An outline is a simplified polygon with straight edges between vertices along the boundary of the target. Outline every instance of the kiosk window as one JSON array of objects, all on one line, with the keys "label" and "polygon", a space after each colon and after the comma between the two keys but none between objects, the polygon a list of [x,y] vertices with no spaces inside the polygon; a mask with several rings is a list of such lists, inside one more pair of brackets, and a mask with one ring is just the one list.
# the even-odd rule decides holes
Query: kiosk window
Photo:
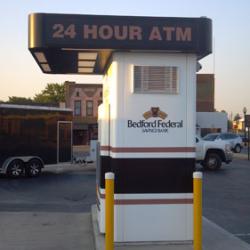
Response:
[{"label": "kiosk window", "polygon": [[134,66],[134,92],[137,93],[155,93],[174,94],[178,94],[178,68],[174,66],[169,67],[157,66]]}]

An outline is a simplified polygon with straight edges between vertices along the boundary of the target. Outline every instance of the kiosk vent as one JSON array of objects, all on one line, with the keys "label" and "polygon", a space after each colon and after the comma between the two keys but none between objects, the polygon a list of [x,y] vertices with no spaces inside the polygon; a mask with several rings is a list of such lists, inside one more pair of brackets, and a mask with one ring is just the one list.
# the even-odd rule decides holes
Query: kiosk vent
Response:
[{"label": "kiosk vent", "polygon": [[178,94],[178,68],[174,66],[162,67],[164,66],[134,66],[134,92],[137,93],[155,93],[174,94]]}]

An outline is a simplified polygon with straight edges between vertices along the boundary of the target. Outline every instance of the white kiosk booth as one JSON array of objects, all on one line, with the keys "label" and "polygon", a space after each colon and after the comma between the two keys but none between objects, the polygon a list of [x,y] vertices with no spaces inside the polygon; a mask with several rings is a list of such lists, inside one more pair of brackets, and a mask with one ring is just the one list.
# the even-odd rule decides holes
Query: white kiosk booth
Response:
[{"label": "white kiosk booth", "polygon": [[103,74],[103,104],[99,106],[99,128],[100,158],[97,168],[97,200],[99,229],[101,233],[105,233],[104,223],[105,195],[104,176],[106,172],[115,172],[115,242],[165,241],[192,241],[193,237],[193,202],[192,175],[195,165],[196,94],[196,74],[198,60],[211,53],[211,20],[207,18],[130,17],[120,16],[104,16],[49,14],[31,14],[30,19],[30,39],[29,48],[44,73],[62,73]]},{"label": "white kiosk booth", "polygon": [[[120,242],[127,241],[167,241],[192,240],[192,174],[195,162],[195,139],[196,71],[197,56],[191,54],[163,53],[135,53],[115,52],[112,56],[112,61],[104,78],[103,92],[104,96],[103,103],[99,111],[99,119],[101,159],[101,175],[110,170],[115,173],[115,240]],[[100,231],[104,233],[104,222],[105,192],[102,178],[98,190],[99,212],[98,216]]]}]

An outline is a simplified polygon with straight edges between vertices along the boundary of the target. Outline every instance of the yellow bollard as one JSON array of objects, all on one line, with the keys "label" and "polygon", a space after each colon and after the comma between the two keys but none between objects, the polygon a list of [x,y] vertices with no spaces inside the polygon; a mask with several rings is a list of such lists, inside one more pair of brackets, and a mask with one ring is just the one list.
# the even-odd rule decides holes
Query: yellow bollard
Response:
[{"label": "yellow bollard", "polygon": [[194,172],[193,175],[193,214],[194,222],[193,220],[194,225],[194,229],[193,249],[196,250],[202,250],[202,173],[200,172]]},{"label": "yellow bollard", "polygon": [[109,172],[105,174],[105,250],[114,250],[114,174],[110,172]]}]

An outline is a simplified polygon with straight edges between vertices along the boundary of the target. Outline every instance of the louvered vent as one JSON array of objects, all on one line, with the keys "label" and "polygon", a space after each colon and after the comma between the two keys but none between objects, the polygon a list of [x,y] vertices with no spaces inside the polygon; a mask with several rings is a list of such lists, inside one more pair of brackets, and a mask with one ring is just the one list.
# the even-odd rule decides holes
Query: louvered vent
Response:
[{"label": "louvered vent", "polygon": [[137,93],[141,93],[145,92],[150,93],[157,93],[174,94],[178,94],[178,72],[177,67],[148,66],[134,66],[134,92]]}]

